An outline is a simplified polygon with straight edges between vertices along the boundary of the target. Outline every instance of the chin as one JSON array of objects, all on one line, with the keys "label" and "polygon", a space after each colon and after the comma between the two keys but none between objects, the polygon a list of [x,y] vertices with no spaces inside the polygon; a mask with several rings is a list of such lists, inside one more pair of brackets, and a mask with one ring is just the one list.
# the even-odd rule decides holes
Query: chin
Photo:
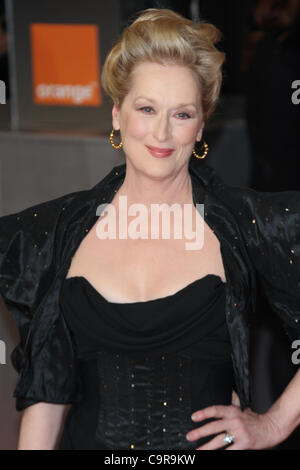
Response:
[{"label": "chin", "polygon": [[132,162],[132,163],[136,170],[137,171],[142,173],[150,178],[157,178],[164,177],[171,173],[173,168],[172,162],[163,161],[159,161],[162,159],[157,159],[153,158],[154,161]]}]

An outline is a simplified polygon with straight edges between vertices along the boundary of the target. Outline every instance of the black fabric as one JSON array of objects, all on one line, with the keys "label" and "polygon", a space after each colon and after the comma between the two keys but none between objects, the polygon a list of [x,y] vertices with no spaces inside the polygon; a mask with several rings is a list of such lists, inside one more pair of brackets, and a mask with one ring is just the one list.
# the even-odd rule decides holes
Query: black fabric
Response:
[{"label": "black fabric", "polygon": [[[173,295],[145,302],[123,303],[115,303],[107,301],[84,277],[72,277],[64,281],[60,302],[64,318],[74,336],[78,357],[84,359],[100,348],[108,348],[113,351],[133,351],[140,354],[147,354],[150,350],[153,356],[158,356],[167,352],[172,353],[198,341],[202,344],[203,355],[211,360],[211,349],[214,348],[213,357],[221,359],[225,356],[230,355],[231,349],[228,334],[226,334],[227,348],[218,353],[219,337],[216,337],[217,343],[213,343],[212,334],[225,323],[225,298],[224,285],[218,276],[210,274],[203,278],[199,279],[188,285]],[[222,314],[218,314],[220,310],[220,305],[223,310]],[[204,342],[208,337],[209,343]]]},{"label": "black fabric", "polygon": [[[0,218],[0,293],[20,332],[20,342],[11,353],[11,361],[19,375],[13,395],[16,399],[16,408],[20,411],[29,406],[40,401],[52,403],[75,403],[81,400],[78,373],[72,341],[62,317],[59,303],[61,287],[69,269],[72,258],[87,233],[97,221],[104,204],[110,203],[122,185],[126,174],[126,163],[115,167],[92,188],[68,194]],[[251,405],[252,395],[249,368],[249,331],[256,309],[255,299],[258,283],[274,315],[278,315],[291,339],[300,337],[300,195],[300,191],[262,192],[227,185],[205,161],[191,157],[188,166],[194,205],[204,204],[204,220],[219,239],[226,280],[226,319],[232,347],[232,361],[242,410]],[[64,330],[64,342],[56,341],[57,329]]]},{"label": "black fabric", "polygon": [[124,450],[129,449],[193,449],[212,438],[203,438],[196,442],[188,442],[185,437],[187,432],[205,423],[194,423],[191,419],[192,412],[214,404],[230,404],[234,381],[234,374],[231,357],[231,345],[226,323],[225,310],[225,285],[217,275],[208,275],[193,282],[174,294],[145,302],[115,303],[107,301],[84,277],[78,276],[64,280],[60,301],[63,315],[71,332],[80,365],[83,397],[79,403],[72,406],[67,418],[59,450],[78,449]]}]

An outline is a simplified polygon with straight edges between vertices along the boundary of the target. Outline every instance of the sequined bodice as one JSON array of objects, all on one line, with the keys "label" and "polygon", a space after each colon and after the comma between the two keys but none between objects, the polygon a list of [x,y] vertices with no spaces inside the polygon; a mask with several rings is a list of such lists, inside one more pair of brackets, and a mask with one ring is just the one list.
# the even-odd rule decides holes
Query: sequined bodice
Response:
[{"label": "sequined bodice", "polygon": [[231,347],[225,317],[225,285],[218,276],[208,275],[190,284],[173,295],[150,301],[123,304],[107,302],[84,277],[74,277],[65,280],[61,296],[62,311],[74,339],[75,348],[80,365],[83,390],[83,400],[72,407],[66,423],[63,440],[63,448],[92,449],[193,449],[206,439],[193,443],[186,441],[185,434],[196,426],[191,419],[191,414],[198,409],[215,404],[230,404],[234,378],[231,360]]}]

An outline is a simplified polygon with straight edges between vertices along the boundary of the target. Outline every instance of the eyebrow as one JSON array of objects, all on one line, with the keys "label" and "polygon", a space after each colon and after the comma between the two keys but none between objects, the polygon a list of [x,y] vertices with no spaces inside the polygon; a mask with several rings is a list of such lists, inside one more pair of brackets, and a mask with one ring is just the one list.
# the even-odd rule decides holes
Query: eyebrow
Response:
[{"label": "eyebrow", "polygon": [[[193,103],[180,103],[175,106],[175,108],[177,108],[187,106],[192,106],[196,108],[196,105]],[[135,101],[137,101],[139,99],[145,99],[151,102],[155,103],[157,102],[153,99],[143,96],[138,96]]]}]

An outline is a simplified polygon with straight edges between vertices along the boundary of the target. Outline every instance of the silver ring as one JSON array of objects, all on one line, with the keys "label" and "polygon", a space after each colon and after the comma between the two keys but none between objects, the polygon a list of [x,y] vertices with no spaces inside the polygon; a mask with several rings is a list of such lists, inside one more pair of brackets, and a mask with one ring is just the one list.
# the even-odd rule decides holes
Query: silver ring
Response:
[{"label": "silver ring", "polygon": [[224,440],[224,442],[229,444],[233,443],[235,438],[234,437],[234,436],[226,431],[226,432],[225,436],[223,440]]}]

